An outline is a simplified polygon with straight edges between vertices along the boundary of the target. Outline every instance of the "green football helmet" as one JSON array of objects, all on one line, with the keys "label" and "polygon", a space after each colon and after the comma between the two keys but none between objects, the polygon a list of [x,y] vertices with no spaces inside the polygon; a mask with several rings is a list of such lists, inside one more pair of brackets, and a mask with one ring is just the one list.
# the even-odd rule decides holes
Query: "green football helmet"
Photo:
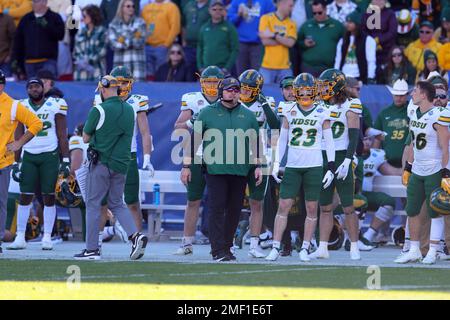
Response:
[{"label": "green football helmet", "polygon": [[114,68],[113,68],[110,74],[112,76],[116,78],[119,82],[121,86],[119,96],[122,97],[127,97],[130,93],[132,89],[132,85],[134,81],[133,77],[129,69],[125,66],[118,66]]},{"label": "green football helmet", "polygon": [[346,83],[346,79],[344,74],[340,70],[334,69],[327,69],[319,76],[318,81],[318,89],[322,99],[327,102],[334,96],[341,92],[345,87]]},{"label": "green football helmet", "polygon": [[439,187],[432,192],[430,196],[430,206],[432,210],[440,215],[447,216],[445,215],[450,215],[450,196],[446,191]]},{"label": "green football helmet", "polygon": [[239,81],[241,82],[241,89],[240,100],[245,103],[249,103],[255,101],[258,97],[261,92],[264,82],[263,78],[259,72],[253,69],[245,70],[239,77]]},{"label": "green football helmet", "polygon": [[201,92],[207,96],[218,96],[218,85],[220,80],[224,79],[225,75],[219,67],[215,66],[210,66],[205,68],[201,74],[200,77]]},{"label": "green football helmet", "polygon": [[301,73],[294,79],[293,84],[293,92],[296,100],[299,105],[304,106],[310,106],[314,101],[316,97],[317,93],[317,87],[315,78],[311,74],[307,73]]}]

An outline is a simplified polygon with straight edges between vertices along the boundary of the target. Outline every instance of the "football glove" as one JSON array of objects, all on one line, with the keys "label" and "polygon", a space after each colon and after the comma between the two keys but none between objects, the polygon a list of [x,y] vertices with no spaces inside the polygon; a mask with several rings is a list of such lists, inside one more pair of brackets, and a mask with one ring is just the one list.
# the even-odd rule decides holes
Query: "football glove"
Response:
[{"label": "football glove", "polygon": [[277,161],[276,161],[273,163],[272,176],[277,183],[279,183],[283,180],[278,176],[280,168],[280,163]]},{"label": "football glove", "polygon": [[154,170],[155,172],[153,165],[151,163],[150,159],[150,155],[148,154],[144,154],[143,166],[142,169],[148,171],[149,171],[151,177],[155,176],[154,175]]},{"label": "football glove", "polygon": [[446,168],[444,168],[443,170],[442,168],[442,173],[441,188],[446,192],[449,194],[450,194],[450,170]]},{"label": "football glove", "polygon": [[335,177],[334,170],[335,172],[335,167],[334,162],[329,162],[328,165],[328,170],[325,175],[322,181],[323,185],[323,189],[324,189],[328,188],[331,184]]},{"label": "football glove", "polygon": [[405,166],[404,170],[402,174],[402,184],[405,186],[409,185],[408,184],[408,182],[412,172],[412,164],[407,161],[405,164]]},{"label": "football glove", "polygon": [[335,173],[337,174],[337,179],[340,179],[345,180],[348,174],[350,166],[352,162],[352,159],[348,158],[345,158],[341,165],[338,167]]},{"label": "football glove", "polygon": [[257,100],[261,105],[265,103],[269,103],[268,102],[265,96],[264,96],[261,92],[258,96]]},{"label": "football glove", "polygon": [[59,175],[63,175],[64,178],[67,178],[70,174],[70,162],[68,158],[64,158],[60,165],[59,170]]},{"label": "football glove", "polygon": [[12,167],[12,176],[13,180],[19,183],[21,182],[21,162],[19,161],[20,162],[15,162]]}]

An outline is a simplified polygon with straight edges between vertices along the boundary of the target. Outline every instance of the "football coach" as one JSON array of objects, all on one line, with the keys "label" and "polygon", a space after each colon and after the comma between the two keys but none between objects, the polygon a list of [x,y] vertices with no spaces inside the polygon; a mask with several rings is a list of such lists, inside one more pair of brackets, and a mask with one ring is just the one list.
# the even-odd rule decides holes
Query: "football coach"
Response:
[{"label": "football coach", "polygon": [[[262,181],[262,173],[259,155],[259,127],[255,114],[239,102],[240,84],[238,80],[230,77],[222,80],[218,85],[219,99],[216,103],[202,109],[194,123],[194,143],[191,143],[191,153],[197,150],[196,146],[203,141],[203,159],[206,169],[205,175],[208,190],[209,222],[209,235],[211,246],[211,253],[215,261],[228,261],[236,259],[229,249],[233,246],[233,237],[238,224],[243,204],[248,175],[251,169],[256,165],[255,176],[258,186]],[[182,180],[186,185],[190,178],[190,159],[185,158],[183,163]]]},{"label": "football coach", "polygon": [[108,75],[103,77],[98,84],[98,89],[103,102],[93,107],[90,111],[83,130],[83,142],[90,144],[87,152],[89,163],[89,172],[85,179],[86,229],[86,249],[73,257],[78,260],[99,260],[101,256],[98,244],[98,237],[100,229],[101,205],[102,199],[107,196],[109,208],[117,218],[123,227],[132,243],[130,258],[135,261],[143,256],[148,239],[145,235],[139,233],[131,214],[125,204],[123,198],[124,189],[127,171],[131,157],[131,143],[134,129],[135,115],[132,107],[127,103],[122,101],[119,96],[120,86],[118,79]]},{"label": "football coach", "polygon": [[[42,128],[43,124],[39,118],[16,100],[14,100],[8,95],[4,91],[6,80],[5,74],[0,69],[0,246],[5,232],[5,228],[7,211],[7,202],[10,177],[10,173],[15,157],[15,152],[21,149],[23,145],[32,139]],[[28,130],[16,142],[14,139],[14,133],[20,121]],[[0,255],[2,252],[1,245],[0,247]]]}]

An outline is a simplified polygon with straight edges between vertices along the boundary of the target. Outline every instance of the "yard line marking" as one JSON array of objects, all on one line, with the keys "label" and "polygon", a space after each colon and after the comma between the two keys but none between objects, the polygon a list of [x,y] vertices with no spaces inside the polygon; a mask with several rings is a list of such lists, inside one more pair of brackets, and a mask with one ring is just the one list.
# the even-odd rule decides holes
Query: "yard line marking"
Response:
[{"label": "yard line marking", "polygon": [[272,269],[256,270],[234,271],[215,272],[197,273],[174,273],[168,275],[170,276],[208,276],[228,274],[246,274],[259,273],[280,272],[302,271],[322,270],[337,269],[334,267],[321,267],[317,268],[303,268],[281,269]]}]

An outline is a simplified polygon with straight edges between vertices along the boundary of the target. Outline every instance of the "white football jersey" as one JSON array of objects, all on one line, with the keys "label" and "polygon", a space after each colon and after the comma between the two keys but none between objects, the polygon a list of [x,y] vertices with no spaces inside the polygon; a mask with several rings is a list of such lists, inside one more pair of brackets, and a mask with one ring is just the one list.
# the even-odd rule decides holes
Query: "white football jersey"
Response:
[{"label": "white football jersey", "polygon": [[38,117],[43,123],[43,128],[34,138],[24,145],[23,150],[32,154],[38,154],[46,152],[52,152],[58,148],[58,139],[56,129],[56,122],[55,120],[56,114],[67,115],[68,106],[64,99],[50,97],[45,100],[44,104],[36,109],[29,99],[20,100],[21,103]]},{"label": "white football jersey", "polygon": [[386,157],[385,151],[381,149],[376,149],[374,148],[370,150],[370,154],[368,158],[364,160],[363,165],[364,163],[363,170],[364,176],[362,190],[368,192],[373,192],[373,181],[375,176],[381,175],[378,170],[386,161],[385,155]]},{"label": "white football jersey", "polygon": [[78,136],[72,136],[69,140],[69,151],[80,149],[83,151],[83,161],[87,159],[87,150],[89,146],[89,144],[84,143],[82,137]]},{"label": "white football jersey", "polygon": [[181,111],[187,110],[191,110],[193,114],[193,115],[197,115],[200,111],[202,109],[205,107],[210,105],[210,104],[203,94],[200,92],[189,92],[191,93],[187,93],[182,96],[181,107]]},{"label": "white football jersey", "polygon": [[[137,124],[136,121],[137,114],[140,112],[147,112],[149,108],[148,103],[148,96],[133,94],[129,96],[129,98],[125,101],[132,106],[135,114],[135,123],[133,137],[132,136],[131,152],[137,152],[137,137],[139,129]],[[100,95],[96,95],[94,101],[94,105],[98,105],[98,104],[102,103]]]},{"label": "white football jersey", "polygon": [[410,101],[407,111],[410,121],[409,126],[413,143],[414,159],[412,167],[412,172],[421,176],[429,176],[439,171],[442,167],[441,163],[442,159],[442,150],[439,145],[437,131],[432,127],[436,123],[448,127],[450,124],[450,111],[445,108],[435,107],[423,114],[418,114],[419,108]]},{"label": "white football jersey", "polygon": [[353,112],[359,115],[363,114],[362,113],[362,107],[361,103],[359,99],[350,99],[339,105],[335,105],[330,107],[331,118],[332,122],[332,127],[331,125],[335,147],[335,151],[347,150],[349,143],[348,127],[347,116],[347,112]]},{"label": "white football jersey", "polygon": [[[266,120],[266,117],[262,107],[262,104],[258,101],[256,101],[248,105],[245,103],[241,102],[241,103],[254,113],[260,126],[262,126]],[[267,96],[266,95],[266,99],[273,111],[275,108],[275,101],[273,97]]]},{"label": "white football jersey", "polygon": [[330,111],[319,103],[314,103],[314,107],[310,111],[306,112],[301,109],[296,102],[280,102],[279,109],[283,109],[283,115],[289,123],[288,151],[288,155],[286,167],[297,168],[306,168],[322,166],[323,164],[322,150],[323,126],[324,121],[330,120]]}]

